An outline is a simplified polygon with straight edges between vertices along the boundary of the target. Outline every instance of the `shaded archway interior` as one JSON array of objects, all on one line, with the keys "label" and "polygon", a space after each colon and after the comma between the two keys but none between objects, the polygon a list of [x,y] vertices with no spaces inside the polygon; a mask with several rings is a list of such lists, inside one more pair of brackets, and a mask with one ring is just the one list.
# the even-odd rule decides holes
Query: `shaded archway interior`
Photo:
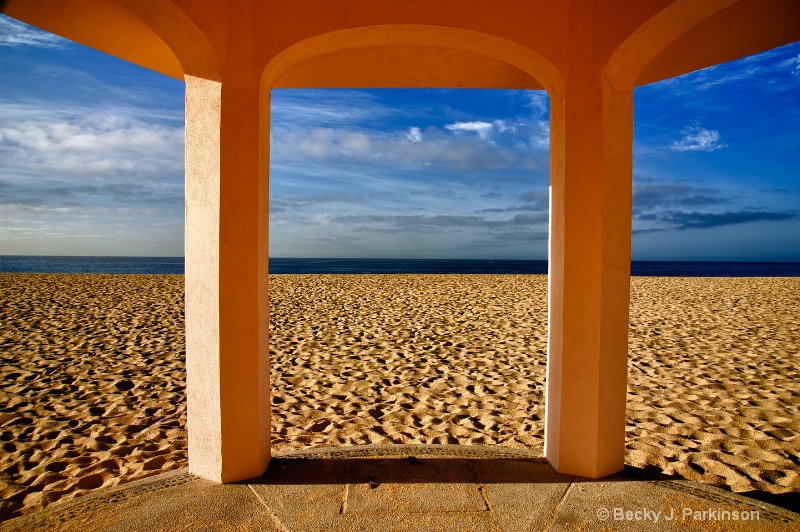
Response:
[{"label": "shaded archway interior", "polygon": [[792,0],[742,0],[726,7],[688,29],[679,33],[667,46],[653,57],[647,60],[646,65],[635,80],[635,86],[644,85],[749,56],[795,42],[800,40],[800,4]]},{"label": "shaded archway interior", "polygon": [[184,69],[173,51],[159,35],[137,14],[114,0],[66,0],[56,7],[49,2],[24,0],[8,0],[1,5],[3,13],[70,40],[179,80],[184,80]]},{"label": "shaded archway interior", "polygon": [[[186,0],[6,0],[0,3],[1,12],[47,31],[180,80],[186,73],[218,82],[233,29],[230,24],[230,6],[225,2],[193,2]],[[761,52],[800,40],[800,7],[795,0],[717,0],[701,3],[690,0],[662,0],[632,6],[620,0],[611,0],[598,6],[594,18],[606,19],[607,33],[625,36],[648,20],[674,10],[649,32],[664,31],[672,34],[666,46],[638,53],[644,57],[642,70],[635,74],[635,87]],[[303,17],[289,15],[296,7],[258,8],[253,11],[273,9],[272,18],[288,17],[290,25],[273,32],[261,31],[255,39],[261,43],[251,59],[263,65],[282,50],[305,39],[341,28],[370,24],[395,11],[390,20],[439,24],[445,30],[447,19],[460,28],[472,28],[519,43],[544,55],[565,77],[570,73],[569,36],[570,21],[577,23],[591,13],[582,13],[579,0],[568,2],[531,2],[527,5],[498,6],[491,1],[473,6],[473,14],[436,7],[422,0],[389,6],[360,5],[360,9],[322,21],[336,10],[336,3],[319,0],[303,7]],[[422,45],[416,58],[426,74],[409,71],[401,72],[404,54],[391,45],[354,52],[322,53],[294,67],[298,70],[276,82],[275,87],[418,87],[513,88],[542,89],[541,82],[528,79],[506,63],[475,53],[468,62],[469,55]],[[375,75],[357,74],[356,79],[336,80],[344,76],[332,66],[346,63],[355,54],[364,59],[364,71],[376,66]],[[623,42],[620,36],[600,38],[596,44],[597,57],[607,55]],[[188,56],[201,54],[211,67],[188,73],[187,67],[198,60]],[[709,13],[697,22],[684,20],[687,13],[703,9]],[[387,61],[378,61],[371,56],[385,52]],[[264,27],[272,25],[266,15],[261,20]],[[513,12],[502,24],[504,10]],[[321,67],[318,77],[312,73],[312,67]],[[459,77],[441,69],[462,73]],[[420,9],[427,13],[427,17],[419,17]]]},{"label": "shaded archway interior", "polygon": [[294,65],[277,78],[272,88],[479,88],[483,89],[506,88],[540,90],[545,88],[527,73],[509,64],[488,56],[445,47],[420,45],[381,45],[346,49],[313,57]]}]

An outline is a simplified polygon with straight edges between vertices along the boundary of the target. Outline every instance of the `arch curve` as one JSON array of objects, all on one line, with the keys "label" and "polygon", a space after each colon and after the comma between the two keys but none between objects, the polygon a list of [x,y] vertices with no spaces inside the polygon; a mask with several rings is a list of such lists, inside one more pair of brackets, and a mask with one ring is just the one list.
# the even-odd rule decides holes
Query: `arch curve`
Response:
[{"label": "arch curve", "polygon": [[604,71],[605,79],[625,87],[633,87],[662,80],[771,49],[800,40],[800,5],[794,0],[711,0],[704,2],[677,0],[643,24],[615,51]]},{"label": "arch curve", "polygon": [[506,39],[480,32],[444,26],[401,24],[365,26],[325,33],[294,44],[273,57],[263,70],[261,78],[262,89],[272,88],[279,79],[296,65],[320,56],[361,48],[373,48],[377,46],[399,46],[432,47],[456,50],[488,57],[516,68],[540,83],[551,94],[562,91],[563,79],[560,71],[547,59],[530,49]]},{"label": "arch curve", "polygon": [[0,11],[34,26],[157,72],[181,80],[187,75],[219,81],[221,69],[217,54],[205,35],[188,15],[171,0],[6,0],[0,3]]},{"label": "arch curve", "polygon": [[202,78],[213,81],[221,81],[221,67],[219,57],[205,35],[188,15],[170,0],[124,0],[122,4],[142,19],[164,42],[172,51],[180,63],[185,75]]},{"label": "arch curve", "polygon": [[739,0],[709,0],[701,2],[694,0],[677,0],[644,23],[624,41],[614,53],[604,70],[604,78],[624,87],[632,87],[636,85],[643,71],[675,40],[705,19],[737,2]]}]

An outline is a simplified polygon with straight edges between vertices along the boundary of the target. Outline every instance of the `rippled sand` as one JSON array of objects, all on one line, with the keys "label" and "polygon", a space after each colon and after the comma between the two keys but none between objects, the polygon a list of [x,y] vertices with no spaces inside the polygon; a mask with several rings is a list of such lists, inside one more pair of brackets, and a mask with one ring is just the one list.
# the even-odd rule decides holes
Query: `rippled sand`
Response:
[{"label": "rippled sand", "polygon": [[664,472],[741,491],[758,489],[774,493],[800,489],[800,296],[800,278],[782,279],[730,278],[712,279],[633,278],[629,344],[628,444],[627,463],[638,466],[649,464],[660,467]]},{"label": "rippled sand", "polygon": [[494,444],[543,449],[544,389],[547,334],[545,277],[514,276],[417,275],[281,276],[271,279],[270,331],[273,384],[273,441],[276,452],[308,446],[407,443]]},{"label": "rippled sand", "polygon": [[[542,450],[543,436],[547,288],[545,276],[390,275],[274,276],[270,276],[270,325],[274,453],[305,447],[397,443],[493,444]],[[177,276],[0,274],[0,397],[4,406],[0,409],[0,519],[36,510],[53,501],[186,465],[183,277]],[[758,489],[774,493],[800,490],[800,353],[800,279],[726,279],[632,278],[627,444],[627,462],[742,491]]]},{"label": "rippled sand", "polygon": [[0,463],[0,516],[16,515],[21,509],[36,510],[56,500],[186,465],[183,276],[29,275],[4,275],[0,275],[0,356],[3,368],[0,377],[0,441],[2,452]]}]

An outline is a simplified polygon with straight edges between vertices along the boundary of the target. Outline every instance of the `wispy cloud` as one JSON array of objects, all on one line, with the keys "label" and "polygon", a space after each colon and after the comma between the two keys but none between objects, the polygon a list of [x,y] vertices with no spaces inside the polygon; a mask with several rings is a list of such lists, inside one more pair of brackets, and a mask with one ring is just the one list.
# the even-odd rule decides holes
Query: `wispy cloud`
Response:
[{"label": "wispy cloud", "polygon": [[469,122],[457,122],[452,124],[448,124],[444,126],[447,129],[454,132],[472,132],[477,133],[480,138],[486,139],[489,134],[492,130],[494,126],[492,123],[480,121],[473,121]]},{"label": "wispy cloud", "polygon": [[520,199],[525,202],[524,204],[501,207],[494,207],[479,209],[478,213],[494,213],[517,212],[536,212],[541,220],[546,220],[549,210],[549,192],[546,190],[538,190],[536,191],[527,191],[520,196]]},{"label": "wispy cloud", "polygon": [[0,181],[0,205],[35,208],[79,208],[96,204],[109,205],[150,207],[164,205],[173,207],[182,205],[183,195],[181,189],[163,190],[133,183],[112,183],[82,184],[67,180],[42,179],[44,180],[23,184]]},{"label": "wispy cloud", "polygon": [[787,69],[791,72],[793,76],[800,76],[800,55],[787,59],[779,63],[779,67]]},{"label": "wispy cloud", "polygon": [[336,217],[331,219],[332,223],[352,225],[355,230],[367,232],[411,232],[415,231],[438,232],[461,228],[481,228],[487,230],[500,230],[512,227],[542,225],[548,222],[548,213],[527,213],[516,215],[509,219],[497,220],[489,219],[483,216],[469,215],[367,215],[353,215]]},{"label": "wispy cloud", "polygon": [[546,91],[526,91],[527,99],[526,105],[534,111],[536,118],[541,118],[545,116],[549,113],[549,100]]},{"label": "wispy cloud", "polygon": [[422,141],[423,139],[421,131],[419,127],[411,127],[407,133],[405,137],[413,143],[417,143]]},{"label": "wispy cloud", "polygon": [[281,213],[289,211],[295,211],[321,204],[332,203],[350,203],[363,201],[363,197],[355,195],[342,193],[330,193],[326,194],[295,196],[270,196],[270,213]]},{"label": "wispy cloud", "polygon": [[0,247],[18,253],[85,254],[172,255],[181,253],[183,240],[183,124],[165,125],[158,120],[152,123],[149,110],[126,107],[97,107],[31,100],[11,102],[0,101],[0,204],[4,221],[0,229]]},{"label": "wispy cloud", "polygon": [[708,187],[702,187],[684,182],[673,182],[648,176],[636,176],[633,188],[633,234],[641,234],[668,231],[685,231],[761,222],[793,220],[798,218],[798,212],[778,206],[774,201],[772,210],[741,204],[744,199],[756,205],[766,196],[742,196],[731,189],[726,191]]},{"label": "wispy cloud", "polygon": [[409,195],[413,197],[422,197],[430,199],[430,198],[446,200],[463,199],[457,192],[451,189],[441,189],[429,188],[431,189],[415,190],[411,191]]},{"label": "wispy cloud", "polygon": [[70,41],[48,32],[39,29],[1,14],[0,15],[0,47],[21,47],[25,46],[51,48],[57,48],[70,45]]},{"label": "wispy cloud", "polygon": [[41,254],[179,255],[183,251],[184,167],[183,84],[123,62],[0,15],[0,70],[5,74],[0,99],[0,209],[3,221],[0,225],[0,248],[8,253]]},{"label": "wispy cloud", "polygon": [[[526,119],[518,118],[511,120],[496,119],[491,122],[481,121],[458,122],[444,125],[444,128],[457,134],[474,133],[482,140],[496,143],[513,142],[519,150],[531,150],[544,151],[549,149],[550,132],[549,121],[530,117]],[[540,108],[536,110],[536,115],[547,111]],[[544,104],[536,105],[546,105],[547,100],[544,96]]]},{"label": "wispy cloud", "polygon": [[648,178],[642,182],[640,178],[634,182],[633,191],[633,209],[634,213],[650,210],[660,207],[677,206],[690,207],[703,206],[727,203],[729,200],[720,196],[718,192],[713,189],[705,187],[698,187],[681,183],[658,182]]},{"label": "wispy cloud", "polygon": [[310,129],[284,129],[271,136],[271,160],[276,167],[293,161],[302,164],[345,164],[381,166],[433,167],[459,169],[499,169],[519,166],[532,168],[536,165],[509,148],[484,142],[475,137],[446,135],[438,128],[429,128],[412,137],[405,132],[358,131],[345,128],[314,128]]},{"label": "wispy cloud", "polygon": [[799,214],[792,212],[776,212],[745,210],[719,213],[671,211],[638,216],[638,220],[649,221],[656,221],[664,223],[668,227],[640,229],[636,232],[649,232],[669,229],[673,229],[682,231],[694,229],[703,229],[756,222],[771,221],[780,221],[796,219]]},{"label": "wispy cloud", "polygon": [[439,183],[458,181],[480,188],[482,182],[508,179],[507,172],[514,170],[545,175],[549,162],[546,151],[549,143],[549,123],[540,116],[546,111],[547,99],[544,92],[530,96],[533,108],[522,104],[532,91],[515,91],[512,95],[517,110],[534,110],[530,115],[518,116],[514,113],[490,119],[487,114],[467,120],[458,120],[464,113],[455,108],[434,107],[417,99],[404,101],[404,106],[387,106],[385,101],[398,92],[273,90],[270,139],[271,180],[274,186],[295,189],[300,182],[327,190],[335,183],[348,192],[380,183],[380,190],[400,192],[399,182],[432,179]]},{"label": "wispy cloud", "polygon": [[704,128],[697,124],[685,127],[681,132],[683,136],[680,140],[672,142],[671,149],[678,152],[691,151],[712,152],[728,146],[721,142],[721,137],[719,131]]},{"label": "wispy cloud", "polygon": [[281,129],[286,128],[338,128],[346,125],[353,126],[357,123],[361,128],[370,121],[379,122],[398,114],[400,110],[383,105],[369,92],[353,90],[324,90],[282,89],[272,91],[271,104],[271,123],[273,128]]},{"label": "wispy cloud", "polygon": [[748,68],[730,71],[726,65],[711,67],[705,72],[699,76],[695,83],[696,88],[703,90],[711,89],[717,86],[742,82],[754,79],[765,74],[764,69],[758,65],[754,64]]},{"label": "wispy cloud", "polygon": [[548,150],[550,143],[550,126],[549,121],[537,121],[532,129],[531,128],[530,141],[532,146],[540,150]]},{"label": "wispy cloud", "polygon": [[116,181],[134,174],[138,180],[161,179],[166,174],[179,175],[183,168],[183,127],[162,125],[143,122],[127,109],[68,107],[48,107],[42,103],[22,104],[7,104],[0,102],[0,146],[5,158],[3,171],[6,175],[37,174],[53,178],[70,176],[81,180],[92,179],[110,179]]},{"label": "wispy cloud", "polygon": [[785,86],[781,81],[790,80],[786,75],[798,72],[797,68],[798,52],[800,48],[800,44],[794,43],[737,60],[709,67],[674,78],[663,84],[664,89],[686,93],[697,90],[702,91],[712,91],[723,86],[742,86],[752,83],[769,84],[776,81],[774,88],[778,90],[795,90],[790,86]]}]

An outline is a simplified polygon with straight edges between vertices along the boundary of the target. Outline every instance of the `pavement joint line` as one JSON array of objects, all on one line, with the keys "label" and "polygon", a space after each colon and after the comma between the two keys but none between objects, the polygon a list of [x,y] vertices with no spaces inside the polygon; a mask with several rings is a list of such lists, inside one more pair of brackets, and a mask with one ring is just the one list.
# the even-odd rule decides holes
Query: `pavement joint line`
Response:
[{"label": "pavement joint line", "polygon": [[480,495],[486,507],[488,512],[495,514],[494,510],[488,498],[487,493],[487,488],[478,474],[477,474],[473,465],[470,461],[467,461],[467,466],[471,473],[475,482]]},{"label": "pavement joint line", "polygon": [[348,461],[345,466],[343,482],[344,486],[342,492],[342,502],[339,513],[342,515],[346,513],[348,504],[349,491],[350,483],[349,483],[351,468],[351,462]]},{"label": "pavement joint line", "polygon": [[568,494],[575,482],[575,477],[573,476],[570,480],[568,485],[562,494],[559,500],[554,507],[543,528],[543,530],[550,530],[561,507],[567,498]]},{"label": "pavement joint line", "polygon": [[289,532],[287,527],[282,523],[272,510],[258,493],[252,484],[247,484],[247,486],[254,495],[260,504],[264,507],[273,523],[279,527],[282,532]]},{"label": "pavement joint line", "polygon": [[486,493],[487,489],[485,485],[481,484],[477,484],[477,487],[483,501],[486,506],[487,511],[494,514],[494,510],[488,498]]}]

